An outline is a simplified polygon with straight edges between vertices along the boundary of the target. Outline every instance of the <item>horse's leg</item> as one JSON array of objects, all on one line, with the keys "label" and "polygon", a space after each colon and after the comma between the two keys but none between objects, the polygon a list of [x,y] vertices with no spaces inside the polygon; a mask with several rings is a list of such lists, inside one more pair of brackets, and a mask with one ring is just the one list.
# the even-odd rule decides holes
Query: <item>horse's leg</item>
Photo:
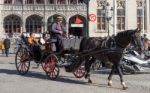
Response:
[{"label": "horse's leg", "polygon": [[90,60],[86,61],[85,65],[85,69],[87,72],[85,76],[86,79],[88,79],[88,83],[92,83],[92,80],[90,78],[90,68],[93,62],[95,62],[96,59],[92,57]]},{"label": "horse's leg", "polygon": [[116,67],[118,73],[120,78],[121,84],[123,86],[123,90],[126,90],[128,88],[125,83],[123,79],[123,74],[120,66],[119,63]]},{"label": "horse's leg", "polygon": [[112,86],[112,78],[115,68],[114,64],[111,69],[111,71],[108,78],[108,86]]}]

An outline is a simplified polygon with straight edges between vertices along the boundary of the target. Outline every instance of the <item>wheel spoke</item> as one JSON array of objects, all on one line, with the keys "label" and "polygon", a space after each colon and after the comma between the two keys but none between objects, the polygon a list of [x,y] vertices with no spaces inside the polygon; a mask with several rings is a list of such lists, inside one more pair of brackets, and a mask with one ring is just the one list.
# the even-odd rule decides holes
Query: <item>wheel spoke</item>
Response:
[{"label": "wheel spoke", "polygon": [[26,59],[28,59],[28,54],[29,54],[26,48],[19,48],[19,49],[16,53],[15,62],[17,70],[19,73],[20,74],[24,75],[25,74],[28,72],[30,65],[30,61]]}]

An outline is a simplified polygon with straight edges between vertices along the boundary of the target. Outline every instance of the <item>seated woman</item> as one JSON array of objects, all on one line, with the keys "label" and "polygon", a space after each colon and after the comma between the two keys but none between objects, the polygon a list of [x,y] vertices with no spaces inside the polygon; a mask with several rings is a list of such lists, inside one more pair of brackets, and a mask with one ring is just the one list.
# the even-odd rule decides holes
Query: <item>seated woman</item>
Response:
[{"label": "seated woman", "polygon": [[37,44],[35,37],[35,34],[32,32],[31,31],[29,38],[28,36],[28,41],[29,45],[33,46]]},{"label": "seated woman", "polygon": [[39,63],[39,61],[41,57],[40,48],[35,38],[35,34],[32,32],[31,34],[30,32],[30,37],[28,37],[27,41],[28,39],[28,43],[30,47],[32,53],[35,61],[37,63]]}]

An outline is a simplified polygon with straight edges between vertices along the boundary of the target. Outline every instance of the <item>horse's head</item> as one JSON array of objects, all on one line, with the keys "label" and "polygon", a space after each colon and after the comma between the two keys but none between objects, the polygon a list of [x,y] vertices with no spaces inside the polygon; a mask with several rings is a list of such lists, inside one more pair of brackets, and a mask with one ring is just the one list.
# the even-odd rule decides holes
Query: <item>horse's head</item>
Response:
[{"label": "horse's head", "polygon": [[141,39],[141,29],[138,28],[136,29],[132,32],[131,39],[131,43],[134,44],[134,47],[137,48],[140,53],[142,53],[143,49],[143,45]]},{"label": "horse's head", "polygon": [[141,30],[139,29],[135,29],[133,30],[129,30],[118,33],[117,36],[115,36],[117,46],[122,48],[126,48],[129,44],[130,43],[134,44],[134,47],[135,45],[138,49],[138,50],[142,52],[143,47],[141,41]]}]

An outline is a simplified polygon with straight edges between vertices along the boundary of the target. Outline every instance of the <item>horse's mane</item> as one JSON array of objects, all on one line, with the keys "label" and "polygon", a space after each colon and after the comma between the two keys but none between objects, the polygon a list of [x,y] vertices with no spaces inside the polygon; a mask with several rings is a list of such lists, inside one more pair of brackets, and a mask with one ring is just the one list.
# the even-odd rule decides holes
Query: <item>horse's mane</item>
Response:
[{"label": "horse's mane", "polygon": [[117,37],[120,37],[118,38],[126,36],[130,36],[135,30],[128,30],[120,32],[117,34]]}]

